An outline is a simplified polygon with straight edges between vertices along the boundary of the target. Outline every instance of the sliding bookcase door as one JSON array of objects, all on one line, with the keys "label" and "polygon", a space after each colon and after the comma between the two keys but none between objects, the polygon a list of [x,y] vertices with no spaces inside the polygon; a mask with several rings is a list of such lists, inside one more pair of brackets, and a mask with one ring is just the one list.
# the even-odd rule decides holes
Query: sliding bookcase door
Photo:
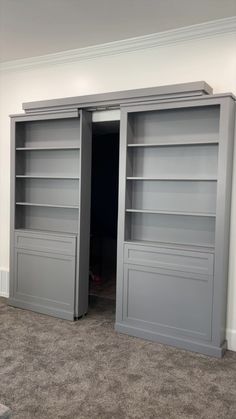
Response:
[{"label": "sliding bookcase door", "polygon": [[[10,301],[13,305],[68,319],[73,319],[87,312],[89,257],[90,177],[91,147],[91,114],[76,109],[72,111],[46,114],[17,116],[12,118],[11,189],[11,297]],[[41,273],[42,277],[36,275],[38,265],[42,266]]]},{"label": "sliding bookcase door", "polygon": [[[227,173],[230,186],[232,146],[226,154],[227,146],[233,142],[233,114],[234,104],[232,99],[206,98],[200,99],[181,100],[167,103],[146,104],[134,106],[124,106],[121,111],[120,144],[120,170],[118,236],[117,291],[116,330],[133,335],[150,339],[218,356],[223,354],[225,330],[216,320],[218,307],[220,312],[225,312],[225,303],[219,307],[219,301],[224,299],[228,273],[222,271],[227,265],[227,257],[219,255],[218,249],[221,245],[220,234],[227,236],[225,248],[228,249],[228,230],[224,226],[229,218],[230,188],[222,175]],[[224,291],[224,296],[219,296],[220,286]],[[216,340],[217,333],[222,335]]]}]

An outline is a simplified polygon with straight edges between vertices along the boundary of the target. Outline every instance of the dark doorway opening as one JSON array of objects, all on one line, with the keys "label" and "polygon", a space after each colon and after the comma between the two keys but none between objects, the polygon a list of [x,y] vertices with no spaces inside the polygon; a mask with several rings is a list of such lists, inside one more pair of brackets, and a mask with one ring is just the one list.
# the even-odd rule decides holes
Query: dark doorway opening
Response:
[{"label": "dark doorway opening", "polygon": [[115,302],[116,296],[116,281],[117,235],[118,201],[119,160],[119,121],[93,123],[92,150],[91,196],[90,256],[89,303],[100,300],[107,300]]}]

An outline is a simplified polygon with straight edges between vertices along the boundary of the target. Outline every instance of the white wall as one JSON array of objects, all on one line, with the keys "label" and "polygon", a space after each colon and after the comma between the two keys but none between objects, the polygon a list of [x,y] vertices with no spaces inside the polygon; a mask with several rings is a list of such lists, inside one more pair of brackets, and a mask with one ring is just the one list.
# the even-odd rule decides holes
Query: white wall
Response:
[{"label": "white wall", "polygon": [[[9,163],[10,147],[9,124],[8,114],[21,112],[21,106],[22,102],[111,91],[194,81],[204,80],[212,86],[215,93],[231,91],[236,94],[236,35],[228,33],[201,39],[191,40],[166,46],[162,46],[126,53],[99,57],[89,60],[59,64],[40,65],[30,69],[17,69],[0,73],[0,237],[0,270],[9,270],[9,178],[10,168]],[[236,171],[234,171],[232,215],[230,264],[229,277],[228,319],[227,323],[229,347],[236,350],[236,264],[234,255],[236,250],[236,220],[234,216],[236,209]]]}]

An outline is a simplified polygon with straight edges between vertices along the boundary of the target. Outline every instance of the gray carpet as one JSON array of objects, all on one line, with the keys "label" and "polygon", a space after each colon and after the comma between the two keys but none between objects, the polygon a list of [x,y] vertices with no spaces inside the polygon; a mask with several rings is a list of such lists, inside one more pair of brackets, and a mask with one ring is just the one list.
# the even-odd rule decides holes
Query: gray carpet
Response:
[{"label": "gray carpet", "polygon": [[119,334],[114,331],[114,308],[111,302],[106,307],[95,302],[87,317],[75,323],[65,321],[9,307],[4,299],[0,299],[0,402],[10,407],[14,414],[13,419],[57,419],[61,418],[76,419],[121,419],[125,418],[146,419],[236,419],[236,353],[228,352],[222,361]]}]

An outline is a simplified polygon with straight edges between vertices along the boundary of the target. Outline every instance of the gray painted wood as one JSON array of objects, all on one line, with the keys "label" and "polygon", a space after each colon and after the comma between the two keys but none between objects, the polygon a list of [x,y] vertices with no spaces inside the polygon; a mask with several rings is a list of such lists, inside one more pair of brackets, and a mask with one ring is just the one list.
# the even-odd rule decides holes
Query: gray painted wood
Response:
[{"label": "gray painted wood", "polygon": [[169,207],[172,211],[200,213],[205,214],[216,214],[216,202],[217,182],[203,182],[184,181],[180,182],[172,181],[151,181],[141,180],[127,182],[126,192],[126,202],[127,208],[152,210],[160,210],[164,211]]},{"label": "gray painted wood", "polygon": [[217,173],[217,163],[218,145],[201,145],[203,144],[192,147],[187,146],[180,147],[176,146],[156,148],[157,147],[151,147],[133,148],[128,150],[127,163],[127,176],[132,177],[161,177],[165,178],[171,177],[182,178],[194,176],[197,177],[216,177]]},{"label": "gray painted wood", "polygon": [[167,345],[174,346],[178,348],[188,350],[194,352],[201,353],[208,356],[212,356],[217,358],[221,358],[227,350],[227,343],[226,341],[219,347],[205,341],[195,340],[190,338],[186,339],[184,338],[166,334],[151,331],[144,328],[136,327],[125,324],[124,322],[120,323],[117,322],[115,325],[115,330],[120,333],[122,333],[144,339]]},{"label": "gray painted wood", "polygon": [[41,313],[48,314],[71,320],[87,313],[89,265],[90,176],[91,146],[91,113],[74,111],[57,114],[12,117],[12,156],[11,223],[11,241],[10,296],[9,303],[14,306],[29,309]]},{"label": "gray painted wood", "polygon": [[34,152],[30,151],[26,151],[22,153],[17,152],[16,175],[24,175],[29,176],[38,175],[48,176],[75,177],[79,177],[79,166],[78,162],[80,161],[79,150],[68,150],[46,150]]},{"label": "gray painted wood", "polygon": [[220,357],[224,353],[226,346],[225,338],[226,318],[229,233],[233,144],[235,117],[235,102],[231,96],[213,96],[200,99],[184,100],[160,104],[139,104],[135,106],[123,106],[121,113],[121,148],[119,205],[117,288],[118,293],[117,300],[116,330],[125,333]]},{"label": "gray painted wood", "polygon": [[74,256],[42,252],[20,248],[15,248],[14,297],[12,301],[16,300],[26,304],[30,304],[32,308],[35,306],[43,308],[53,314],[55,310],[57,311],[61,310],[62,316],[73,320],[74,316],[74,295],[75,273],[75,258]]},{"label": "gray painted wood", "polygon": [[126,235],[131,233],[127,231],[129,226],[125,222],[126,196],[125,192],[126,190],[126,171],[127,149],[127,137],[129,141],[130,128],[126,110],[121,107],[120,133],[120,137],[119,166],[119,189],[118,212],[118,218],[117,241],[117,260],[116,283],[116,325],[122,321],[123,315],[123,288],[124,266],[124,242]]},{"label": "gray painted wood", "polygon": [[14,288],[15,278],[14,274],[15,252],[14,244],[15,240],[15,228],[17,223],[21,223],[19,217],[17,222],[16,220],[15,207],[16,187],[15,169],[16,145],[16,135],[15,131],[16,119],[11,117],[10,144],[10,169],[11,167],[10,174],[10,264],[9,281],[10,279],[9,287],[9,291],[10,299],[14,297]]},{"label": "gray painted wood", "polygon": [[60,119],[49,119],[32,121],[28,121],[27,124],[22,123],[20,128],[16,136],[16,147],[51,147],[80,146],[80,139],[78,135],[80,123],[80,119],[63,118],[62,114]]},{"label": "gray painted wood", "polygon": [[58,254],[75,256],[76,250],[76,235],[72,236],[67,236],[66,234],[60,235],[53,234],[47,233],[38,233],[30,231],[23,230],[15,231],[15,248],[21,248],[27,250],[34,250],[49,253],[54,253]]},{"label": "gray painted wood", "polygon": [[212,253],[187,251],[179,250],[169,247],[153,246],[154,247],[138,244],[124,243],[124,262],[128,264],[147,266],[172,271],[176,271],[192,273],[199,275],[213,275],[213,261],[214,259]]},{"label": "gray painted wood", "polygon": [[[235,121],[235,98],[232,94],[212,95],[206,96],[211,92],[204,83],[182,85],[90,96],[24,104],[27,114],[12,118],[12,167],[15,168],[15,149],[17,145],[17,174],[17,190],[16,199],[20,201],[15,209],[15,176],[12,170],[11,213],[11,295],[10,303],[16,306],[71,319],[87,312],[88,288],[89,226],[91,150],[91,113],[80,111],[80,127],[79,144],[74,136],[74,119],[78,114],[77,108],[96,109],[121,107],[120,140],[119,199],[116,330],[136,336],[219,357],[226,350],[225,329],[231,186],[234,125]],[[74,261],[75,275],[72,310],[45,304],[46,294],[51,292],[50,288],[35,301],[15,296],[14,268],[19,276],[23,294],[25,287],[30,289],[30,278],[24,272],[26,258],[33,271],[44,254],[47,273],[55,269],[57,257],[63,253],[64,264],[69,263],[74,256],[68,254],[68,243],[72,243],[78,233],[76,256]],[[72,160],[78,154],[81,164],[75,167],[80,171],[66,172],[72,179],[65,179],[56,172],[58,159],[52,165],[46,179],[34,170],[44,165],[38,162],[46,151],[58,154],[59,150],[40,150],[48,146],[38,135],[40,120],[49,138],[49,147],[55,147],[56,137],[51,136],[49,126],[59,130],[59,146],[63,149],[63,128],[68,127],[68,146],[75,149],[66,151]],[[45,245],[49,252],[38,251],[41,243],[32,236],[29,245],[39,248],[13,247],[16,227],[32,234],[32,227],[41,230],[45,227],[51,237]],[[34,187],[47,179],[48,184],[44,204],[54,199],[58,205],[76,205],[80,208],[62,208],[21,206],[21,202],[35,198],[35,204],[40,204],[43,194],[42,183],[38,185],[38,195]],[[63,245],[56,243],[55,235],[69,239]],[[54,180],[61,186],[62,198],[52,185]],[[28,131],[23,127],[23,122],[31,122]],[[22,124],[15,135],[15,122]],[[17,252],[20,263],[15,266]],[[31,143],[29,132],[36,141]],[[31,150],[37,142],[38,150]],[[81,178],[73,180],[73,174]],[[22,239],[25,247],[28,240]],[[22,150],[26,145],[30,150]],[[67,168],[72,167],[69,160]]]},{"label": "gray painted wood", "polygon": [[228,270],[229,248],[230,225],[231,205],[232,174],[233,166],[233,154],[235,133],[235,101],[229,98],[225,98],[221,103],[220,128],[220,137],[218,163],[217,203],[216,233],[215,252],[215,268],[214,288],[213,311],[212,320],[213,336],[213,340],[216,345],[220,345],[225,339],[226,316],[227,310],[227,288]]},{"label": "gray painted wood", "polygon": [[52,204],[72,206],[79,206],[79,179],[75,180],[71,179],[48,179],[45,183],[45,179],[31,178],[16,178],[16,202],[31,202],[41,204]]},{"label": "gray painted wood", "polygon": [[186,141],[188,144],[202,139],[205,144],[207,140],[212,141],[218,141],[219,123],[219,106],[213,106],[206,109],[205,107],[174,109],[163,110],[157,114],[155,111],[135,114],[130,119],[132,130],[132,143],[141,144],[177,143]]},{"label": "gray painted wood", "polygon": [[144,241],[179,243],[202,246],[210,246],[214,245],[215,237],[215,217],[187,216],[183,215],[161,214],[129,213],[131,214],[126,214],[126,223],[129,227],[129,233],[126,234],[125,240]]},{"label": "gray painted wood", "polygon": [[195,274],[184,272],[163,270],[147,266],[124,264],[124,281],[123,322],[127,325],[148,331],[185,338],[191,337],[197,340],[204,340],[210,341],[211,337],[212,286],[213,278],[212,276],[203,275],[200,277]]},{"label": "gray painted wood", "polygon": [[24,229],[53,232],[70,233],[78,233],[78,225],[79,209],[69,208],[40,207],[36,206],[20,206],[16,205],[16,222],[15,226],[18,230],[22,228]]},{"label": "gray painted wood", "polygon": [[81,129],[80,133],[81,143],[81,155],[80,176],[81,180],[80,195],[80,211],[78,233],[79,238],[78,243],[76,273],[77,277],[75,293],[75,316],[79,317],[87,313],[88,309],[89,266],[90,240],[90,213],[91,191],[91,175],[92,141],[92,113],[84,111],[80,111]]},{"label": "gray painted wood", "polygon": [[205,81],[197,81],[199,82],[194,82],[171,85],[154,87],[141,89],[130,90],[99,94],[75,97],[33,102],[23,103],[23,109],[27,112],[48,112],[62,109],[63,111],[67,108],[88,108],[92,107],[101,108],[108,106],[118,107],[123,103],[149,100],[153,100],[179,97],[208,95],[212,93],[212,89]]}]

